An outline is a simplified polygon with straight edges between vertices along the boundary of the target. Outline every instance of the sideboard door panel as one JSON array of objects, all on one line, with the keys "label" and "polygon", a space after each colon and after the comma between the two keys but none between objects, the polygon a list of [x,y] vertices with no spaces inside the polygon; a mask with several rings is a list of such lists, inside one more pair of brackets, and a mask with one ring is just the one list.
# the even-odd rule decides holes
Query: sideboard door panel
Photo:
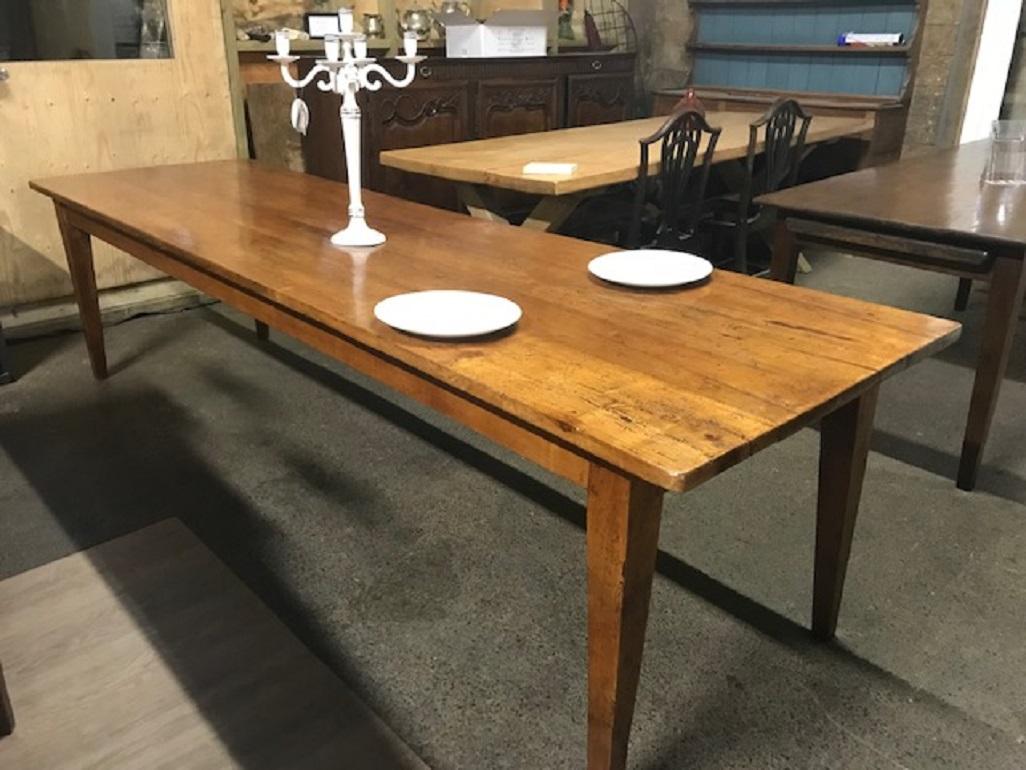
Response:
[{"label": "sideboard door panel", "polygon": [[340,115],[341,97],[335,94],[321,92],[312,85],[303,91],[310,114],[308,130],[302,141],[302,151],[307,172],[336,181],[346,182],[346,169],[342,148]]},{"label": "sideboard door panel", "polygon": [[458,209],[455,187],[449,182],[421,175],[407,173],[383,166],[378,161],[378,151],[457,142],[471,138],[468,122],[470,89],[468,81],[423,81],[405,89],[386,88],[367,100],[364,116],[369,134],[369,146],[375,149],[367,159],[367,184],[370,189],[437,206]]},{"label": "sideboard door panel", "polygon": [[484,139],[519,134],[552,130],[562,126],[560,82],[559,78],[550,78],[525,80],[513,79],[493,80],[477,83],[476,137]]},{"label": "sideboard door panel", "polygon": [[568,95],[567,126],[574,127],[616,122],[630,119],[634,94],[634,78],[633,73],[570,75],[568,79]]}]

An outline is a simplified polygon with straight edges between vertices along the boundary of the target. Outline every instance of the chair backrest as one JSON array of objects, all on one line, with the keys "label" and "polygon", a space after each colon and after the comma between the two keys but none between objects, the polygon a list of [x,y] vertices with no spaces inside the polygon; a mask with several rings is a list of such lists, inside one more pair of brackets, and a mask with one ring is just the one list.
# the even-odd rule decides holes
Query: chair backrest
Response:
[{"label": "chair backrest", "polygon": [[[753,197],[795,185],[804,152],[805,142],[812,116],[806,113],[795,99],[782,98],[775,101],[760,118],[750,125],[749,142],[747,154],[745,183],[741,195],[741,215],[746,216]],[[755,177],[755,162],[758,151],[760,129],[763,129],[763,166],[757,183]]]},{"label": "chair backrest", "polygon": [[[660,146],[660,168],[655,178],[658,215],[656,238],[659,242],[670,243],[694,231],[701,213],[712,157],[722,129],[710,127],[701,113],[688,109],[673,113],[657,132],[640,140],[640,160],[634,208],[628,246],[635,248],[640,244],[642,217],[649,198],[648,191],[652,179],[649,174],[651,147],[658,142]],[[700,167],[696,172],[696,161],[704,144],[705,148]]]}]

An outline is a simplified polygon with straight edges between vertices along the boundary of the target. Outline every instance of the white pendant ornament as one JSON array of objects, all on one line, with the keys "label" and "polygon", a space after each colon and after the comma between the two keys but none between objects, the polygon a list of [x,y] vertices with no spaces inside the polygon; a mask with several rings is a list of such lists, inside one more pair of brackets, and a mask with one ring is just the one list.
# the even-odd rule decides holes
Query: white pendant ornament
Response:
[{"label": "white pendant ornament", "polygon": [[[343,8],[339,12],[339,34],[325,36],[325,58],[318,60],[306,77],[297,80],[290,72],[290,66],[300,58],[291,54],[288,35],[281,30],[275,35],[276,54],[268,56],[269,60],[279,64],[283,80],[294,89],[302,89],[316,80],[318,89],[340,95],[343,99],[340,111],[349,191],[348,225],[330,238],[336,246],[375,246],[385,242],[386,236],[367,225],[362,198],[361,175],[361,114],[356,98],[358,90],[379,91],[385,81],[397,88],[407,87],[415,77],[415,65],[427,57],[416,55],[417,39],[407,34],[403,41],[403,54],[394,58],[407,67],[404,78],[395,78],[383,67],[367,56],[366,35],[354,32],[352,9]],[[294,128],[305,136],[309,121],[309,112],[306,103],[298,98],[292,103],[291,120]],[[317,80],[323,74],[325,79]]]},{"label": "white pendant ornament", "polygon": [[302,99],[297,97],[293,101],[291,109],[291,122],[293,129],[305,137],[308,129],[310,115],[308,106]]}]

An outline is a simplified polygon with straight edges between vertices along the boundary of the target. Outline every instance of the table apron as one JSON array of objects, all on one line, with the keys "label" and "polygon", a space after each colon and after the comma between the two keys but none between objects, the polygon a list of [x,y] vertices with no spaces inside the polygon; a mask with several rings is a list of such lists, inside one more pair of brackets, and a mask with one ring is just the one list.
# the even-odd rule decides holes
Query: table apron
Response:
[{"label": "table apron", "polygon": [[410,368],[372,350],[286,308],[149,245],[135,237],[97,220],[65,207],[68,222],[78,229],[104,241],[273,328],[297,339],[326,355],[450,418],[548,470],[585,488],[592,458],[575,451],[517,419],[480,402],[470,399]]},{"label": "table apron", "polygon": [[823,246],[884,261],[988,282],[993,269],[995,254],[1008,248],[956,245],[948,238],[933,238],[874,223],[848,223],[804,214],[780,216],[798,243]]}]

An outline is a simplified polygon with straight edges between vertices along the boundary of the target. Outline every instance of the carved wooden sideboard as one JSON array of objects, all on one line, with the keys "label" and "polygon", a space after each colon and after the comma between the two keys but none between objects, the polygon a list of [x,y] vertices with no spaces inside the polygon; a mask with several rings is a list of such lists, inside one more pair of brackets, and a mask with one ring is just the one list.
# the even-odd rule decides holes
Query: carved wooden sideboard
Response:
[{"label": "carved wooden sideboard", "polygon": [[[452,183],[406,173],[378,164],[379,151],[619,121],[634,116],[634,54],[577,53],[535,58],[499,59],[459,59],[429,58],[418,66],[417,78],[406,90],[386,87],[373,94],[359,93],[363,119],[363,183],[371,189],[441,207],[457,209],[456,193]],[[339,97],[308,86],[304,95],[311,109],[310,130],[303,144],[307,172],[339,181],[346,179],[339,124]],[[300,71],[308,71],[311,61],[301,60]],[[399,74],[399,66],[388,60],[384,64]]]}]

